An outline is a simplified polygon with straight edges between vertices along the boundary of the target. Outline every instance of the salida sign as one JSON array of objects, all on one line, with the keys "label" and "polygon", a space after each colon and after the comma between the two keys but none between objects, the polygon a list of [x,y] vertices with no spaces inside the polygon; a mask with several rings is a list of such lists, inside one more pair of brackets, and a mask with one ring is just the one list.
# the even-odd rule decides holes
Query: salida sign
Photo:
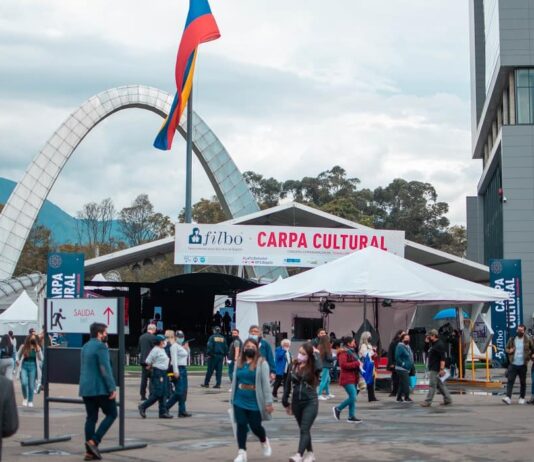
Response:
[{"label": "salida sign", "polygon": [[373,246],[404,257],[404,232],[367,229],[345,229],[244,225],[232,225],[176,224],[175,264],[190,264],[268,266],[314,267],[369,246]]},{"label": "salida sign", "polygon": [[97,322],[102,323],[108,326],[108,334],[117,334],[117,323],[118,303],[117,299],[92,298],[94,299],[47,299],[48,332],[55,333],[89,333],[89,328],[92,323]]}]

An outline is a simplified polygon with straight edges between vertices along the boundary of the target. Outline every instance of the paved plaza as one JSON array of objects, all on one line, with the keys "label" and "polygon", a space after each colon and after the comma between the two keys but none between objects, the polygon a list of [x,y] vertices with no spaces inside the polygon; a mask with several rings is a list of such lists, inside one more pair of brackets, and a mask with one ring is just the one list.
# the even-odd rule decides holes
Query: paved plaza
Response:
[{"label": "paved plaza", "polygon": [[[344,391],[335,385],[332,392],[337,396],[333,400],[320,402],[320,413],[313,429],[314,448],[318,461],[532,461],[532,453],[534,406],[504,406],[500,396],[485,393],[455,393],[453,407],[439,406],[438,401],[428,410],[419,406],[425,394],[415,394],[415,405],[398,404],[383,393],[378,393],[379,403],[368,403],[364,394],[358,403],[358,415],[365,421],[358,426],[332,420],[331,406],[344,398]],[[138,382],[136,375],[129,375],[127,381],[126,437],[130,441],[146,441],[148,445],[146,449],[104,454],[104,461],[232,461],[237,451],[227,413],[229,396],[227,383],[221,390],[205,390],[199,387],[202,379],[201,375],[192,375],[188,404],[194,416],[188,419],[158,420],[156,406],[150,409],[146,420],[141,419],[136,411]],[[21,424],[19,431],[14,437],[4,440],[3,461],[14,462],[34,460],[49,461],[82,461],[84,412],[80,405],[52,404],[51,421],[51,435],[72,434],[72,441],[39,446],[22,447],[19,441],[42,436],[42,395],[38,395],[34,409],[19,408]],[[274,420],[265,424],[273,447],[272,461],[286,461],[296,450],[298,431],[295,420],[284,412],[282,405],[278,403],[275,407]],[[51,396],[76,397],[76,386],[53,385]],[[262,461],[259,443],[250,436],[248,451],[250,461]],[[118,425],[116,422],[101,447],[115,445],[118,437]],[[20,385],[16,382],[18,399],[20,403]]]}]

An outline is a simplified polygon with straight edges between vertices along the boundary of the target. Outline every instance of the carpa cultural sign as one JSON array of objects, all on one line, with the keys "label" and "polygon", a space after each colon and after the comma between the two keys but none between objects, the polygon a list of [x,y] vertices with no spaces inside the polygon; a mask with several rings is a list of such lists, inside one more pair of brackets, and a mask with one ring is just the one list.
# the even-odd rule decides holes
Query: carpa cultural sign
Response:
[{"label": "carpa cultural sign", "polygon": [[84,254],[80,253],[51,253],[48,257],[47,284],[47,298],[82,298],[84,290]]}]

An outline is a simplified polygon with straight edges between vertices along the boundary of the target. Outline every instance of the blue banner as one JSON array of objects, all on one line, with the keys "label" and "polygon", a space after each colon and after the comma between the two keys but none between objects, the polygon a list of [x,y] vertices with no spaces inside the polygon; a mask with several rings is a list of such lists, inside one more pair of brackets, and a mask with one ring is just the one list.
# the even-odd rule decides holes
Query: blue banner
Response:
[{"label": "blue banner", "polygon": [[505,356],[504,350],[509,337],[515,335],[517,328],[523,321],[522,286],[521,260],[497,259],[492,259],[489,261],[490,275],[490,286],[494,288],[500,289],[510,294],[510,299],[506,301],[500,301],[492,303],[491,310],[491,325],[494,332],[493,343],[497,350],[496,354],[496,358],[502,362]]},{"label": "blue banner", "polygon": [[83,298],[84,286],[84,253],[50,253],[48,257],[47,282],[47,298]]},{"label": "blue banner", "polygon": [[[47,276],[47,298],[83,298],[84,292],[84,253],[51,253],[48,255]],[[82,347],[82,336],[78,334],[67,334],[66,339],[70,347]]]}]

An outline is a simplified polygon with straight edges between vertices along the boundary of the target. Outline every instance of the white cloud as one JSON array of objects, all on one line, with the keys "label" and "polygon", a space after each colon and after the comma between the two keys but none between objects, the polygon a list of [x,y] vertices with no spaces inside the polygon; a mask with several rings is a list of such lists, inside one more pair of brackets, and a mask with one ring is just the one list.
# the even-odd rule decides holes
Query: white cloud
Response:
[{"label": "white cloud", "polygon": [[[386,2],[344,0],[328,3],[316,0],[253,2],[249,0],[212,0],[211,4],[222,33],[222,39],[202,46],[195,82],[196,109],[223,142],[241,170],[252,170],[282,180],[316,174],[337,164],[362,180],[362,187],[385,185],[395,177],[428,181],[435,185],[441,200],[449,201],[451,222],[465,222],[465,194],[474,192],[481,165],[470,160],[467,6],[463,0],[398,0]],[[163,0],[149,4],[126,1],[21,0],[0,3],[0,95],[0,175],[19,180],[28,162],[73,109],[97,91],[120,84],[147,83],[172,91],[174,61],[187,3]],[[147,192],[158,209],[174,217],[183,206],[184,181],[183,142],[178,138],[171,154],[158,152],[150,147],[160,123],[155,115],[127,110],[108,119],[86,138],[60,177],[49,198],[73,214],[86,202],[111,196],[119,208],[129,203],[138,193]],[[194,199],[214,194],[199,163],[195,164]]]}]

